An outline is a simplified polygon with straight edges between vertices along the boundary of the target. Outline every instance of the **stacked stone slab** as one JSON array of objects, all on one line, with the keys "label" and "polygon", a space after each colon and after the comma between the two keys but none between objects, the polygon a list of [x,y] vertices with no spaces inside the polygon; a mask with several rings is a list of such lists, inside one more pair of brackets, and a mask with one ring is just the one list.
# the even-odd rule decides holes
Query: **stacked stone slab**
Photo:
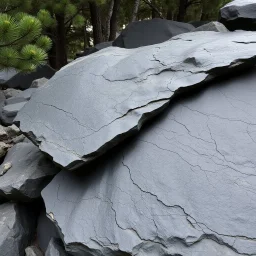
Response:
[{"label": "stacked stone slab", "polygon": [[255,31],[256,29],[256,1],[254,0],[233,0],[225,6],[220,10],[220,21],[230,30],[246,30]]}]

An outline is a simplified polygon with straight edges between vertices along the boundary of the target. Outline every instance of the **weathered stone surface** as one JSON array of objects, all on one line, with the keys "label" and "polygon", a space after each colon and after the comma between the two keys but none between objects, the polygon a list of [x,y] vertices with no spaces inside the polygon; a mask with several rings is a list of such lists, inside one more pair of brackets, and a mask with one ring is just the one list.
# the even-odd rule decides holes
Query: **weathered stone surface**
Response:
[{"label": "weathered stone surface", "polygon": [[19,73],[14,76],[5,83],[8,88],[26,89],[28,89],[31,85],[34,80],[44,77],[48,79],[49,79],[54,75],[56,71],[49,66],[47,65],[43,65],[45,66],[39,66],[36,71],[28,74],[25,74]]},{"label": "weathered stone surface", "polygon": [[62,232],[66,248],[72,255],[105,256],[129,255],[144,256],[188,255],[199,256],[256,255],[256,223],[255,219],[256,195],[256,158],[256,100],[256,70],[250,73],[232,80],[217,83],[201,92],[175,102],[137,137],[126,145],[114,150],[92,166],[85,176],[76,176],[73,172],[61,171],[42,192],[48,214],[50,214]]},{"label": "weathered stone surface", "polygon": [[247,30],[251,30],[255,31],[256,29],[256,1],[254,0],[235,0],[229,3],[220,10],[220,21],[230,30],[240,30],[238,29]]},{"label": "weathered stone surface", "polygon": [[35,246],[30,246],[26,248],[25,251],[26,256],[43,256],[43,254],[40,249]]},{"label": "weathered stone surface", "polygon": [[168,40],[177,35],[189,32],[194,30],[194,26],[190,24],[179,22],[162,19],[157,18],[157,19],[139,21],[130,23],[121,33],[117,39],[113,42],[113,46],[130,49],[139,47],[162,43]]},{"label": "weathered stone surface", "polygon": [[59,239],[61,237],[57,228],[53,223],[46,215],[45,211],[42,211],[40,215],[38,220],[37,233],[37,240],[40,247],[43,252],[47,252],[46,251],[51,240],[53,238]]},{"label": "weathered stone surface", "polygon": [[20,92],[21,94],[21,90],[11,88],[7,88],[9,89],[3,90],[3,92],[6,98],[7,99],[17,96]]},{"label": "weathered stone surface", "polygon": [[201,31],[207,31],[224,32],[229,32],[229,31],[223,24],[219,22],[213,22],[215,21],[208,23],[201,26],[195,29],[194,32]]},{"label": "weathered stone surface", "polygon": [[8,151],[9,145],[4,142],[0,141],[0,158],[6,155],[7,151]]},{"label": "weathered stone surface", "polygon": [[33,81],[30,87],[31,88],[37,88],[41,87],[45,85],[49,79],[48,79],[44,77],[42,78],[40,78]]},{"label": "weathered stone surface", "polygon": [[41,150],[50,155],[55,162],[67,168],[72,169],[94,159],[139,130],[145,121],[157,114],[167,106],[174,93],[187,91],[189,87],[197,87],[213,77],[229,72],[232,68],[255,63],[256,52],[255,48],[256,34],[249,32],[221,33],[210,32],[186,33],[161,44],[130,50],[114,47],[106,49],[85,58],[80,58],[61,69],[49,82],[47,86],[40,89],[17,115],[16,120],[21,130],[37,144]]},{"label": "weathered stone surface", "polygon": [[25,249],[29,244],[34,234],[35,221],[34,217],[29,210],[23,206],[16,204],[8,203],[0,205],[0,249],[1,255],[6,256],[23,256],[25,253]]},{"label": "weathered stone surface", "polygon": [[45,256],[68,256],[68,255],[65,250],[63,246],[62,241],[60,239],[52,238],[50,242],[49,243],[48,247],[46,251]]},{"label": "weathered stone surface", "polygon": [[5,104],[2,108],[1,112],[0,113],[0,119],[4,125],[12,125],[13,123],[13,121],[17,114],[27,102],[31,97],[33,93],[34,93],[39,89],[35,88],[29,88],[29,89],[22,91],[14,96],[9,98],[5,100]]},{"label": "weathered stone surface", "polygon": [[[42,189],[45,187],[52,178],[58,171],[58,168],[53,165],[51,161],[46,158],[43,154],[34,144],[30,143],[18,143],[9,150],[7,155],[2,165],[0,165],[0,176],[3,172],[3,174],[0,178],[0,196],[4,197],[10,200],[19,201],[29,201],[36,198],[40,197]],[[6,164],[10,162],[11,166],[6,172],[3,171]]]},{"label": "weathered stone surface", "polygon": [[10,79],[17,74],[17,71],[14,69],[7,69],[9,70],[4,70],[0,71],[0,83],[1,87],[3,85]]}]

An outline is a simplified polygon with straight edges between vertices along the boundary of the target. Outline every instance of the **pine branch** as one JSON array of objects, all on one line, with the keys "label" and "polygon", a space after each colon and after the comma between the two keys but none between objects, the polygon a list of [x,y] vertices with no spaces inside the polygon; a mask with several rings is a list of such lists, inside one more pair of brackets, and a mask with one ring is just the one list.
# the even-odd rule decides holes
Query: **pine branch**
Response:
[{"label": "pine branch", "polygon": [[164,18],[159,10],[148,0],[143,0],[143,2],[150,6],[152,9],[156,11],[161,19],[165,19]]}]

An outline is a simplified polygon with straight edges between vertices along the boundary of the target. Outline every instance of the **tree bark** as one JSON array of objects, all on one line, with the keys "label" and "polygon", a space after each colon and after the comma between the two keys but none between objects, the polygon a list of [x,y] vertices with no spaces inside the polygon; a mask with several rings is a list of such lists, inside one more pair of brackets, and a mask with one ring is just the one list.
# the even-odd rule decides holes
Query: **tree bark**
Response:
[{"label": "tree bark", "polygon": [[106,41],[108,41],[110,34],[110,23],[113,11],[114,5],[114,0],[110,0],[109,5],[108,11],[106,19],[105,36],[104,34],[105,40]]},{"label": "tree bark", "polygon": [[139,8],[140,2],[140,0],[134,0],[134,4],[131,18],[130,22],[132,22],[136,21]]},{"label": "tree bark", "polygon": [[187,9],[188,5],[188,0],[180,0],[179,6],[179,10],[177,18],[177,21],[183,22],[185,19]]},{"label": "tree bark", "polygon": [[60,14],[56,14],[57,27],[56,32],[56,68],[59,69],[67,64],[67,58],[66,39],[66,32],[64,15]]},{"label": "tree bark", "polygon": [[117,19],[120,7],[121,0],[114,0],[114,5],[112,14],[110,22],[110,30],[109,41],[112,41],[116,39],[117,27]]},{"label": "tree bark", "polygon": [[98,44],[102,42],[103,42],[102,26],[101,23],[100,9],[98,5],[93,1],[90,1],[89,4],[91,16],[91,22],[93,27],[93,31],[94,45]]},{"label": "tree bark", "polygon": [[173,12],[172,7],[170,4],[168,7],[167,13],[167,17],[166,15],[167,20],[173,20]]}]

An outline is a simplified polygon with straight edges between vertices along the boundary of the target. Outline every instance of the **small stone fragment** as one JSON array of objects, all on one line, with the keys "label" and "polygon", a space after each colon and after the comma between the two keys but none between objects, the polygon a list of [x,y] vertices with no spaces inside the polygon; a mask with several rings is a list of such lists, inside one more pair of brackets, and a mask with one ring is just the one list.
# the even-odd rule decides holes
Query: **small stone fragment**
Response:
[{"label": "small stone fragment", "polygon": [[3,165],[2,169],[1,167],[2,171],[0,171],[0,174],[1,176],[5,174],[12,166],[11,162],[8,162],[4,164]]},{"label": "small stone fragment", "polygon": [[26,256],[43,256],[43,254],[39,248],[35,246],[30,246],[25,249]]},{"label": "small stone fragment", "polygon": [[9,146],[4,142],[0,141],[0,157],[6,156],[4,155],[7,153]]},{"label": "small stone fragment", "polygon": [[48,79],[44,77],[42,78],[40,78],[33,81],[30,87],[31,88],[37,88],[41,87],[45,85],[49,79]]}]

